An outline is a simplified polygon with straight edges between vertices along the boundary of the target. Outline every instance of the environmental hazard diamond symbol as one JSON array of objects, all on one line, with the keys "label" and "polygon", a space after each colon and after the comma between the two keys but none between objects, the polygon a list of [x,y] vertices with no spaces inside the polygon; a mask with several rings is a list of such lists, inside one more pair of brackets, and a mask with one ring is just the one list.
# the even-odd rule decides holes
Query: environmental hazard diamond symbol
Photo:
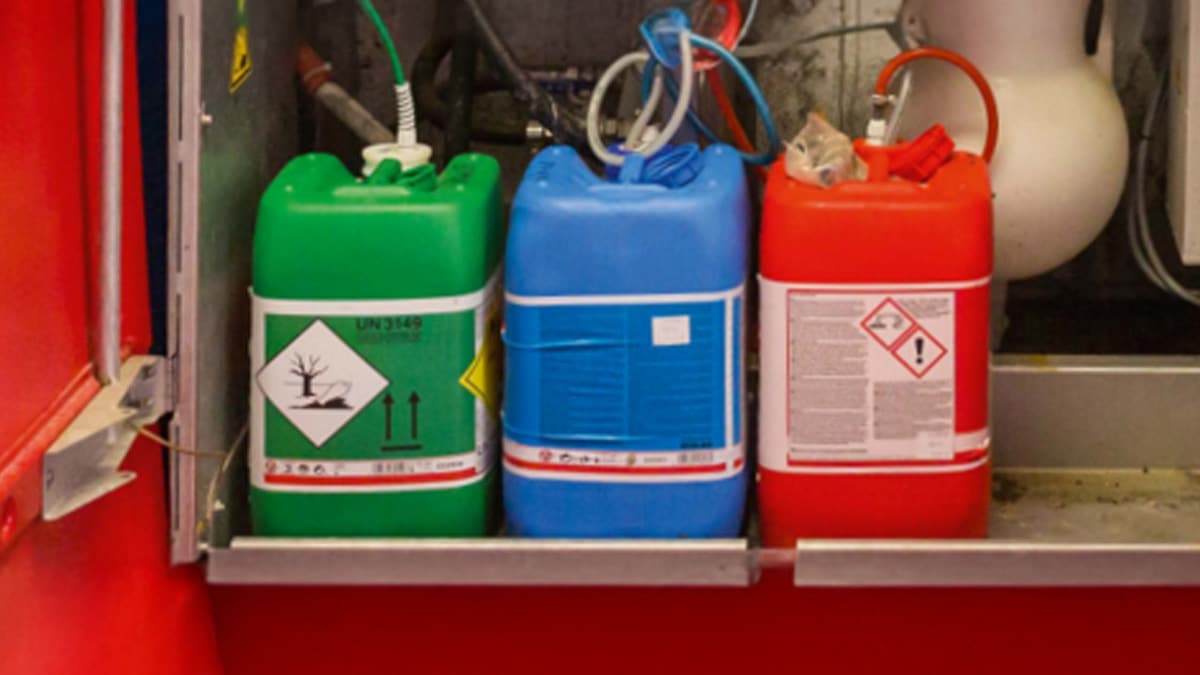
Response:
[{"label": "environmental hazard diamond symbol", "polygon": [[488,314],[484,336],[475,357],[460,377],[459,384],[476,396],[493,415],[498,413],[503,348],[499,335],[499,304],[494,302]]},{"label": "environmental hazard diamond symbol", "polygon": [[323,322],[317,319],[259,371],[256,378],[260,390],[279,412],[316,446],[320,447],[368,405],[388,384],[388,380],[356,352]]},{"label": "environmental hazard diamond symbol", "polygon": [[916,322],[895,300],[888,298],[865,317],[861,323],[864,330],[882,346],[888,350],[893,349],[897,342],[909,332]]},{"label": "environmental hazard diamond symbol", "polygon": [[921,326],[915,329],[902,339],[892,352],[895,357],[911,372],[919,379],[923,377],[931,370],[949,353],[946,347]]}]

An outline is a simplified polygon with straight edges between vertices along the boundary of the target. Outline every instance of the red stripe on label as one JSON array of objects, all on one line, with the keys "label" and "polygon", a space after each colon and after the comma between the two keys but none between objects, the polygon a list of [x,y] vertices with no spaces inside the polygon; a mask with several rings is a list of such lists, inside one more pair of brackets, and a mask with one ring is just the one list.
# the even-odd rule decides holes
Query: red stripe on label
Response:
[{"label": "red stripe on label", "polygon": [[283,485],[352,486],[413,484],[455,481],[473,477],[477,473],[473,467],[455,472],[432,474],[382,476],[346,476],[342,477],[334,476],[327,477],[283,475],[265,475],[264,479],[266,483]]},{"label": "red stripe on label", "polygon": [[505,461],[519,468],[555,472],[609,474],[642,475],[665,475],[710,473],[721,472],[727,469],[726,464],[679,467],[639,467],[617,466],[591,466],[556,464],[527,461],[505,454]]},{"label": "red stripe on label", "polygon": [[953,460],[909,460],[898,461],[894,460],[874,461],[817,461],[813,460],[801,461],[789,459],[786,464],[790,467],[800,467],[823,468],[833,467],[842,468],[870,468],[893,467],[933,467],[954,466],[962,464],[967,464],[977,461],[987,454],[987,448],[957,452]]}]

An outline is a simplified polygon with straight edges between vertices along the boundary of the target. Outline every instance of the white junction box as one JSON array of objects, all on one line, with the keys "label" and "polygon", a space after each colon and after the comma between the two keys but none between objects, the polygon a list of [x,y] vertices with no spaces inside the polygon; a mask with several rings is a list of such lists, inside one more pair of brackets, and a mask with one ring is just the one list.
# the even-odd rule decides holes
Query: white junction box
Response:
[{"label": "white junction box", "polygon": [[1193,83],[1193,77],[1200,77],[1200,26],[1196,21],[1200,16],[1200,0],[1173,0],[1171,71],[1169,110],[1170,115],[1168,188],[1167,203],[1169,218],[1176,236],[1183,262],[1188,265],[1200,265],[1200,190],[1188,188],[1200,180],[1200,81]]}]

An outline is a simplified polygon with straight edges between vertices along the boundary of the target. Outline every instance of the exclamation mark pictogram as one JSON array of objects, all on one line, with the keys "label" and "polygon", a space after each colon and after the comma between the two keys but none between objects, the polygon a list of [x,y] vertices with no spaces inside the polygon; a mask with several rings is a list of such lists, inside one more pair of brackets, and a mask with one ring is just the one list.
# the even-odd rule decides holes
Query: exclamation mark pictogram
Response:
[{"label": "exclamation mark pictogram", "polygon": [[916,357],[916,361],[917,365],[923,365],[924,360],[923,357],[923,350],[925,341],[923,337],[917,336],[914,342],[917,356]]}]

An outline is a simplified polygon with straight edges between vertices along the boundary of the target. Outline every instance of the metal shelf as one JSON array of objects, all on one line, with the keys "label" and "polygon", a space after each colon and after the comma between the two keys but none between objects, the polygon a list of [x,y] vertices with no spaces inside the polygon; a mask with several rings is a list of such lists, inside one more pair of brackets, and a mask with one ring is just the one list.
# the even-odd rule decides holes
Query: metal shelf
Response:
[{"label": "metal shelf", "polygon": [[1200,586],[1200,544],[1104,544],[983,541],[975,542],[883,541],[811,541],[799,543],[795,554],[795,585],[811,587],[1051,587]]},{"label": "metal shelf", "polygon": [[[807,541],[792,550],[756,550],[753,522],[746,541],[611,541],[282,539],[249,537],[246,464],[239,448],[223,462],[172,452],[170,467],[172,561],[190,564],[207,552],[208,579],[217,584],[414,584],[748,586],[764,567],[793,571],[800,585],[1061,585],[1200,584],[1200,478],[1186,471],[1140,471],[1140,467],[1200,467],[1200,419],[1193,402],[1200,399],[1200,357],[1053,356],[996,355],[992,369],[995,466],[1033,468],[998,472],[991,540],[975,542]],[[169,350],[174,408],[170,438],[181,446],[212,451],[233,446],[246,420],[249,257],[255,205],[275,171],[298,151],[291,58],[297,25],[295,3],[251,3],[250,23],[278,27],[255,37],[256,80],[233,95],[221,70],[201,67],[214,55],[226,58],[237,17],[233,3],[175,2],[171,22],[171,175],[171,306]]]},{"label": "metal shelf", "polygon": [[749,586],[756,578],[754,562],[746,540],[668,541],[583,541],[507,539],[303,539],[235,537],[228,548],[209,551],[208,580],[216,584],[335,585],[464,585],[617,586]]},{"label": "metal shelf", "polygon": [[1200,585],[1200,474],[1179,470],[1009,470],[996,473],[991,524],[992,539],[979,541],[815,540],[800,542],[794,551],[756,549],[746,539],[699,541],[610,541],[490,539],[305,539],[234,537],[228,547],[209,550],[208,578],[214,584],[342,585],[699,586],[745,587],[754,584],[763,568],[792,568],[797,586],[960,586],[983,587],[1046,586],[1143,586]]},{"label": "metal shelf", "polygon": [[1200,585],[1200,474],[1178,470],[1098,470],[1086,471],[1027,470],[997,473],[989,541],[802,541],[794,551],[794,581],[798,586],[1143,586]]},{"label": "metal shelf", "polygon": [[248,536],[245,472],[242,461],[226,462],[211,489],[213,508],[201,517],[201,534],[207,542],[209,581],[218,584],[355,585],[444,585],[749,586],[764,568],[791,570],[798,586],[1065,586],[1200,585],[1200,472],[1180,469],[1142,469],[1142,465],[1196,467],[1197,416],[1177,404],[1200,397],[1200,362],[1196,359],[1091,359],[1075,357],[998,357],[994,370],[997,429],[990,540],[980,541],[803,541],[793,550],[756,549],[753,521],[746,539],[709,541],[554,541],[499,538],[464,540],[275,539]]}]

